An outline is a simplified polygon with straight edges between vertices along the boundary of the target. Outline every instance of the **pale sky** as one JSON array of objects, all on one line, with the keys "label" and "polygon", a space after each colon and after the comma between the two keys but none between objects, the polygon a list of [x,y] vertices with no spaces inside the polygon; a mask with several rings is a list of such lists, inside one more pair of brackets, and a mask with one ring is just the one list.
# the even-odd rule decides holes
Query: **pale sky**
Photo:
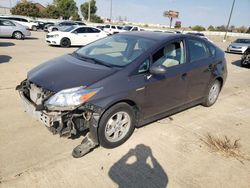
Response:
[{"label": "pale sky", "polygon": [[[181,21],[183,26],[201,25],[206,26],[212,25],[216,26],[221,25],[226,25],[228,20],[229,15],[233,0],[112,0],[113,4],[113,18],[124,17],[126,16],[130,21],[135,22],[152,23],[169,24],[168,18],[163,18],[163,12],[166,10],[175,10],[180,12],[180,16],[179,20]],[[242,26],[250,27],[250,0],[236,0],[233,14],[231,22],[231,25]],[[111,0],[96,0],[98,9],[97,15],[105,17],[109,17],[110,13],[110,4]],[[12,6],[16,4],[17,0],[0,0],[0,6]],[[54,0],[34,0],[31,2],[38,2],[44,5],[50,4]],[[78,6],[88,0],[75,0]]]}]

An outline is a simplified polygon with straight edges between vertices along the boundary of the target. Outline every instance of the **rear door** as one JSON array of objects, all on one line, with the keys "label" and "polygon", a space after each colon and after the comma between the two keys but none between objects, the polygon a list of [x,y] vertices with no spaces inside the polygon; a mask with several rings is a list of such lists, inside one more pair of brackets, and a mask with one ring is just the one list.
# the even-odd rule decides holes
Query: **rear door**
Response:
[{"label": "rear door", "polygon": [[162,113],[180,106],[184,104],[186,100],[187,82],[187,78],[186,80],[187,75],[186,71],[187,71],[186,55],[184,41],[183,39],[179,40],[175,40],[168,43],[163,47],[153,54],[152,59],[152,64],[160,64],[166,67],[167,70],[165,75],[148,75],[146,78],[146,90],[144,108],[144,120],[158,114]]},{"label": "rear door", "polygon": [[211,78],[211,72],[213,68],[213,64],[214,58],[210,54],[209,50],[206,45],[204,41],[202,39],[194,38],[191,37],[186,39],[186,43],[188,48],[188,65],[189,63],[188,70],[187,69],[188,75],[187,80],[188,80],[187,101],[189,102],[200,99],[200,98],[204,97],[207,88]]}]

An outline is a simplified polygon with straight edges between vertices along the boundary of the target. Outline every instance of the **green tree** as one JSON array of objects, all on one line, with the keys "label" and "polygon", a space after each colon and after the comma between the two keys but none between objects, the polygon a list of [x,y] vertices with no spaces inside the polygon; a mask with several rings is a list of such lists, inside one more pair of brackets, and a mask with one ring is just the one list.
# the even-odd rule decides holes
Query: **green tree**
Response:
[{"label": "green tree", "polygon": [[47,5],[47,6],[43,12],[42,11],[42,16],[47,18],[51,18],[56,19],[60,17],[60,13],[56,6],[54,5]]},{"label": "green tree", "polygon": [[100,17],[95,14],[91,14],[90,17],[90,21],[96,23],[103,23],[103,21]]},{"label": "green tree", "polygon": [[250,33],[250,26],[247,31],[246,32],[246,33]]},{"label": "green tree", "polygon": [[11,13],[15,15],[20,15],[34,17],[39,17],[40,15],[39,10],[35,5],[34,3],[23,1],[25,2],[16,3],[18,4],[11,9]]},{"label": "green tree", "polygon": [[[84,2],[86,3],[83,3],[80,7],[81,12],[85,20],[89,19],[88,18],[89,4],[89,2]],[[92,18],[94,14],[95,15],[97,11],[96,0],[90,0],[90,13],[92,16]]]},{"label": "green tree", "polygon": [[63,19],[68,19],[73,16],[78,14],[78,9],[74,0],[54,0],[53,2]]},{"label": "green tree", "polygon": [[224,31],[222,32],[226,31],[226,27],[223,25],[219,26],[217,26],[216,29],[216,31]]},{"label": "green tree", "polygon": [[73,15],[71,19],[74,21],[81,21],[81,19],[78,13],[74,15]]},{"label": "green tree", "polygon": [[195,25],[197,26],[193,26],[192,29],[192,30],[197,31],[205,31],[206,30],[203,26],[199,25]]},{"label": "green tree", "polygon": [[209,31],[215,31],[215,28],[211,25],[206,29]]}]

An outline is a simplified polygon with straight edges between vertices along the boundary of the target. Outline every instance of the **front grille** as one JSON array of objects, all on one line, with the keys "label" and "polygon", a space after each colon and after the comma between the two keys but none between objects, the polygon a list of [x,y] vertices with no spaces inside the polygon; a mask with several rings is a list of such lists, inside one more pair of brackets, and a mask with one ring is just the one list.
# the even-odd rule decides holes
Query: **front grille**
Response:
[{"label": "front grille", "polygon": [[52,38],[52,35],[46,35],[46,38]]}]

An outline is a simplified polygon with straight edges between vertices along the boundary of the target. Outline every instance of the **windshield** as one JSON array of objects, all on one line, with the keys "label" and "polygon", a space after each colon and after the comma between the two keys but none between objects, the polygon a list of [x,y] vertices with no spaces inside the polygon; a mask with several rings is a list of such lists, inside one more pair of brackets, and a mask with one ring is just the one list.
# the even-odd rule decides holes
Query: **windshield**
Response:
[{"label": "windshield", "polygon": [[75,52],[78,56],[88,58],[94,59],[105,63],[106,64],[110,66],[114,66],[123,67],[129,64],[135,60],[138,57],[155,44],[155,41],[136,36],[120,35],[112,35],[114,36],[107,37],[103,39],[99,40],[81,48]]},{"label": "windshield", "polygon": [[76,28],[78,26],[68,26],[70,27],[65,27],[67,28],[61,30],[64,32],[69,32]]},{"label": "windshield", "polygon": [[235,43],[250,43],[250,39],[238,39],[233,42]]},{"label": "windshield", "polygon": [[123,29],[124,30],[130,31],[132,28],[132,26],[124,26]]}]

